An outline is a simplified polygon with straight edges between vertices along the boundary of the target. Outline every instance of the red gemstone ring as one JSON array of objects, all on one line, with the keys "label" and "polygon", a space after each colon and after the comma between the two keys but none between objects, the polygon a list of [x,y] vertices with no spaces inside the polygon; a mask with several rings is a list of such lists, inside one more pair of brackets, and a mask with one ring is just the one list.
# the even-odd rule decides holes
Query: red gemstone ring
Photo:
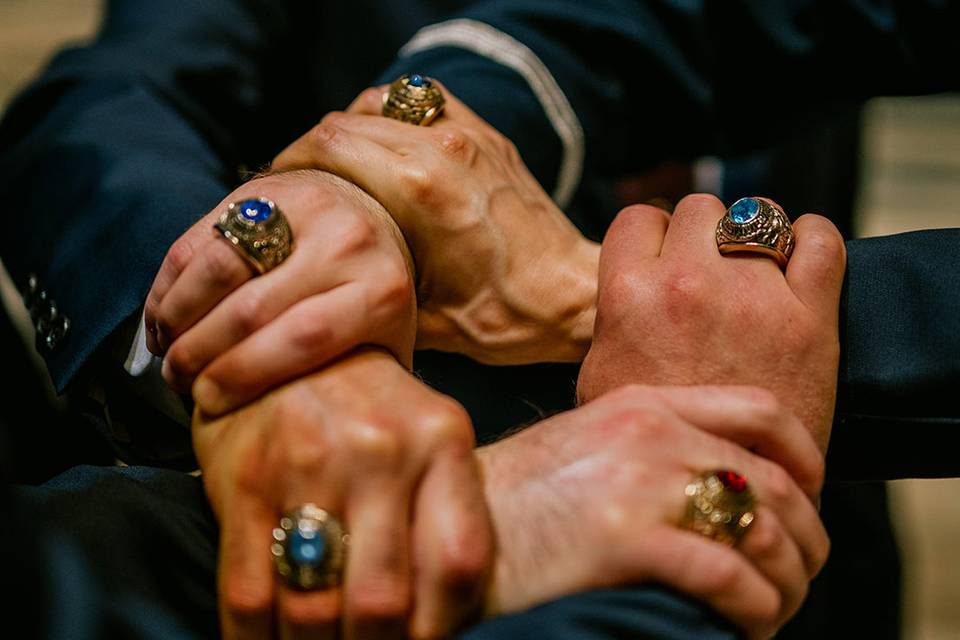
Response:
[{"label": "red gemstone ring", "polygon": [[725,544],[733,546],[741,539],[755,519],[755,500],[748,486],[746,479],[741,475],[729,470],[717,470],[695,476],[685,488],[688,504],[683,526],[690,530]]}]

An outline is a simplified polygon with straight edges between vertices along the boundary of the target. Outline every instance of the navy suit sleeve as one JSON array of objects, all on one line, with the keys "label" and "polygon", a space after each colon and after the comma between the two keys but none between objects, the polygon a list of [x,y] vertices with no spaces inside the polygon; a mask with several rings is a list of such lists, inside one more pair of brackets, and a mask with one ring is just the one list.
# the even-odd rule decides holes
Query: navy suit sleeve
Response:
[{"label": "navy suit sleeve", "polygon": [[[960,4],[943,0],[795,0],[787,3],[764,0],[496,0],[473,5],[453,20],[424,29],[380,79],[384,83],[405,72],[416,71],[437,77],[478,113],[516,143],[526,163],[549,192],[555,188],[570,141],[583,140],[582,170],[614,178],[670,158],[685,159],[713,151],[737,151],[760,147],[799,120],[816,119],[838,106],[882,94],[906,94],[954,89],[960,86],[955,60],[960,56],[960,42],[952,32],[960,20]],[[512,47],[463,22],[482,24],[523,44],[545,66],[575,113],[575,125],[562,144],[561,127],[550,124],[550,113],[564,106],[537,99],[529,61],[516,62]]]},{"label": "navy suit sleeve", "polygon": [[54,353],[44,352],[56,389],[62,390],[106,336],[140,307],[167,249],[193,222],[211,209],[237,183],[237,167],[270,154],[265,150],[272,133],[265,96],[274,49],[271,43],[283,42],[284,14],[269,2],[171,0],[159,3],[140,0],[108,2],[102,30],[91,45],[61,53],[33,86],[12,105],[0,128],[0,196],[8,212],[0,247],[5,266],[20,287],[32,272],[73,325]]},{"label": "navy suit sleeve", "polygon": [[924,231],[848,242],[848,268],[841,307],[842,353],[838,390],[837,416],[828,459],[828,476],[834,479],[888,479],[902,477],[960,476],[960,395],[960,270],[960,228]]}]

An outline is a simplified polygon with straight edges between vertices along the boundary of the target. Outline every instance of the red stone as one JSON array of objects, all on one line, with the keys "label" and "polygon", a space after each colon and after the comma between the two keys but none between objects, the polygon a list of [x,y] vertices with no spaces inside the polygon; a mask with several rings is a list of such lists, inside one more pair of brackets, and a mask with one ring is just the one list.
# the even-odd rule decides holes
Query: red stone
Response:
[{"label": "red stone", "polygon": [[717,477],[726,489],[736,493],[740,493],[746,490],[747,486],[746,479],[742,476],[731,471],[723,470],[715,471],[716,478]]}]

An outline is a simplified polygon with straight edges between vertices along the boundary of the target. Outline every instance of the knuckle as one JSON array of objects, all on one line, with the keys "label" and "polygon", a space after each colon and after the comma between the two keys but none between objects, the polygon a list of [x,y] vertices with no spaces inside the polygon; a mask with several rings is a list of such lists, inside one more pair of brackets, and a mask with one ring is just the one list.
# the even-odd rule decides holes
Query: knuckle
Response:
[{"label": "knuckle", "polygon": [[447,157],[457,162],[468,164],[473,161],[476,156],[478,148],[474,140],[464,132],[460,130],[452,129],[454,130],[444,130],[439,136],[438,144],[443,154]]},{"label": "knuckle", "polygon": [[807,214],[817,219],[817,224],[806,224],[803,231],[803,241],[808,252],[816,258],[829,264],[841,263],[845,258],[845,246],[842,236],[832,222],[824,218]]},{"label": "knuckle", "polygon": [[427,406],[422,408],[417,420],[418,430],[434,442],[440,442],[458,445],[467,449],[473,448],[474,440],[474,433],[471,420],[466,410],[456,401],[448,398],[438,397]]},{"label": "knuckle", "polygon": [[769,517],[761,518],[750,530],[749,535],[751,536],[750,545],[753,553],[761,557],[768,557],[782,546],[784,535],[778,524],[774,524]]},{"label": "knuckle", "polygon": [[702,193],[694,193],[684,197],[678,202],[673,215],[676,218],[683,215],[687,212],[699,212],[711,209],[717,209],[724,210],[725,208],[722,202],[714,195]]},{"label": "knuckle", "polygon": [[405,265],[398,260],[390,260],[381,268],[376,281],[377,285],[377,307],[383,309],[392,316],[409,308],[414,301],[414,284]]},{"label": "knuckle", "polygon": [[622,310],[632,308],[636,305],[640,309],[645,296],[646,286],[638,273],[630,269],[620,269],[606,276],[599,290],[598,311],[604,314],[604,318],[609,321],[612,315],[618,317],[624,314]]},{"label": "knuckle", "polygon": [[323,149],[333,145],[339,139],[339,130],[328,120],[329,114],[323,120],[311,129],[307,138],[310,144],[316,148]]},{"label": "knuckle", "polygon": [[212,285],[219,288],[233,284],[241,272],[240,268],[244,267],[236,253],[222,242],[217,242],[202,252],[204,266]]},{"label": "knuckle", "polygon": [[681,322],[698,318],[702,314],[707,303],[710,298],[709,286],[705,274],[698,270],[682,264],[675,266],[667,272],[660,285],[660,299],[666,310],[669,318],[676,322]]},{"label": "knuckle", "polygon": [[381,89],[374,87],[370,87],[363,91],[358,98],[358,103],[363,106],[366,110],[373,111],[378,111],[383,106],[383,92]]},{"label": "knuckle", "polygon": [[319,347],[333,343],[336,333],[326,313],[326,308],[319,305],[313,305],[302,312],[301,319],[290,332],[289,338],[292,348],[301,353],[315,353]]},{"label": "knuckle", "polygon": [[353,610],[354,615],[358,618],[370,621],[384,621],[401,619],[405,617],[410,606],[411,599],[410,588],[406,581],[394,576],[382,576],[375,580],[368,580],[355,588],[350,595],[350,605]]},{"label": "knuckle", "polygon": [[179,378],[192,378],[198,371],[199,367],[196,358],[189,348],[185,345],[183,340],[177,340],[169,349],[165,357],[168,365],[175,376]]},{"label": "knuckle", "polygon": [[765,492],[771,503],[778,504],[786,502],[792,495],[793,480],[783,468],[776,464],[770,463],[764,480],[765,486]]},{"label": "knuckle", "polygon": [[744,387],[743,392],[750,403],[755,416],[760,422],[767,423],[774,423],[780,419],[785,409],[774,393],[766,389],[758,387]]},{"label": "knuckle", "polygon": [[271,609],[272,601],[272,589],[269,583],[242,578],[227,578],[222,590],[222,603],[228,614],[238,618],[246,618],[267,615]]},{"label": "knuckle", "polygon": [[295,627],[308,627],[323,626],[335,623],[339,617],[339,606],[335,599],[331,598],[316,599],[316,598],[290,597],[283,599],[280,608],[280,615],[291,625]]},{"label": "knuckle", "polygon": [[361,215],[352,213],[339,222],[336,228],[335,246],[337,247],[334,257],[340,259],[357,255],[363,253],[376,244],[377,240],[377,234],[376,229],[372,221]]},{"label": "knuckle", "polygon": [[251,334],[258,330],[268,322],[268,309],[266,301],[262,294],[251,291],[240,298],[236,312],[235,319],[242,334],[247,335]]},{"label": "knuckle", "polygon": [[356,460],[373,461],[379,465],[389,467],[401,460],[402,450],[402,444],[399,436],[387,420],[377,417],[371,417],[364,420],[356,420],[349,424],[345,430],[344,437],[344,445],[351,453],[352,458]]},{"label": "knuckle", "polygon": [[175,271],[180,272],[184,269],[190,261],[193,255],[193,249],[192,245],[186,238],[186,236],[182,236],[172,244],[166,255],[166,261]]},{"label": "knuckle", "polygon": [[459,535],[451,536],[441,551],[441,581],[445,588],[455,591],[460,590],[469,590],[475,587],[487,573],[492,559],[493,551],[489,536],[478,536],[475,531],[468,531],[464,530]]},{"label": "knuckle", "polygon": [[613,427],[618,437],[630,443],[641,443],[645,446],[651,446],[671,439],[671,426],[669,420],[660,412],[647,409],[631,408],[617,413],[612,416]]},{"label": "knuckle", "polygon": [[419,159],[415,161],[407,161],[399,175],[399,188],[405,199],[412,202],[425,203],[432,202],[436,197],[438,188],[436,179],[433,174]]}]

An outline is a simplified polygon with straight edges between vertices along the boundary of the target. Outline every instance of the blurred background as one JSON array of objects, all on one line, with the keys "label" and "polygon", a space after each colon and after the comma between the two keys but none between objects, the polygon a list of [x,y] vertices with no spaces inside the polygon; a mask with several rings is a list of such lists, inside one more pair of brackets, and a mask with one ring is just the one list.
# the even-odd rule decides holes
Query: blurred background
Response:
[{"label": "blurred background", "polygon": [[[960,96],[935,96],[919,98],[878,99],[868,104],[863,121],[861,182],[859,186],[857,236],[885,235],[901,231],[937,227],[960,227]],[[960,636],[960,554],[956,548],[960,538],[960,480],[890,482],[891,508],[903,557],[904,581],[904,637],[908,640],[952,640]],[[66,43],[80,41],[94,33],[99,17],[100,0],[0,0],[0,112],[4,109],[18,89],[38,72],[50,55]],[[20,319],[25,337],[32,329],[4,272],[0,268],[0,287],[14,317]]]}]

